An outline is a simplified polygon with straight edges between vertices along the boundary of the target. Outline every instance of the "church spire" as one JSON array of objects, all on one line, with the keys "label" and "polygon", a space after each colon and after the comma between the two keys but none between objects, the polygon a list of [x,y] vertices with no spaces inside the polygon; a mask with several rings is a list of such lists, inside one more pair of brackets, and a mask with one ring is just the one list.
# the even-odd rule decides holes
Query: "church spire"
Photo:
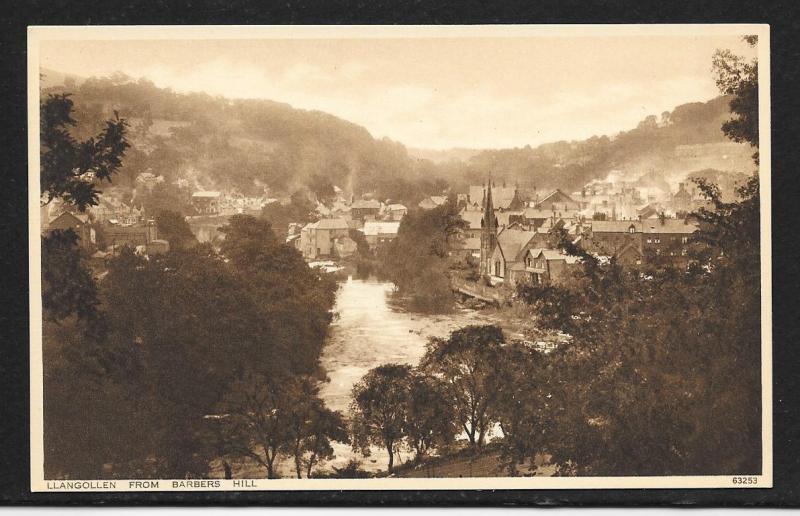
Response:
[{"label": "church spire", "polygon": [[494,210],[492,195],[492,183],[490,179],[487,185],[481,226],[481,267],[481,275],[487,276],[492,274],[492,270],[490,260],[493,252],[497,244],[497,221]]},{"label": "church spire", "polygon": [[484,206],[484,227],[492,229],[494,227],[494,223],[495,219],[491,187],[492,189],[491,179],[488,184]]}]

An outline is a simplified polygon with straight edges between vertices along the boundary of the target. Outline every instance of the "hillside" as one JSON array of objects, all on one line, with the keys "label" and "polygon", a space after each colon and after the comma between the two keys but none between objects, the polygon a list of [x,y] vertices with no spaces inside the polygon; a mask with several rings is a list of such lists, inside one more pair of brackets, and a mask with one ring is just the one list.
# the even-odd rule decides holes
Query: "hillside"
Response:
[{"label": "hillside", "polygon": [[363,127],[323,112],[297,109],[282,103],[266,100],[233,100],[200,93],[178,93],[159,87],[145,79],[136,79],[117,73],[111,77],[83,79],[43,69],[43,93],[70,92],[75,103],[76,137],[84,138],[98,131],[115,110],[129,121],[131,145],[115,185],[133,189],[137,174],[148,171],[164,176],[168,185],[180,180],[190,188],[232,190],[256,194],[269,187],[274,195],[288,195],[300,189],[314,190],[324,178],[354,195],[368,193],[412,203],[449,186],[459,192],[488,178],[544,189],[557,187],[573,191],[592,179],[604,178],[613,170],[615,175],[634,179],[646,173],[661,175],[671,181],[683,180],[688,174],[705,169],[745,173],[752,171],[749,147],[728,142],[719,127],[729,117],[727,97],[719,97],[708,102],[684,104],[658,117],[650,115],[635,128],[610,136],[597,136],[581,141],[562,141],[531,147],[490,150],[457,149],[441,151],[418,149],[409,151],[403,144],[386,139],[376,139]]},{"label": "hillside", "polygon": [[581,141],[561,141],[532,147],[484,151],[470,159],[466,175],[473,183],[491,172],[496,180],[549,189],[558,187],[574,191],[590,180],[604,178],[612,172],[619,179],[634,180],[650,172],[664,177],[669,183],[677,183],[693,172],[704,169],[714,169],[725,172],[748,173],[754,169],[751,157],[753,151],[749,146],[730,142],[719,128],[730,116],[728,105],[729,98],[720,96],[706,103],[692,103],[681,105],[657,118],[651,114],[635,128],[612,136],[597,136]]}]

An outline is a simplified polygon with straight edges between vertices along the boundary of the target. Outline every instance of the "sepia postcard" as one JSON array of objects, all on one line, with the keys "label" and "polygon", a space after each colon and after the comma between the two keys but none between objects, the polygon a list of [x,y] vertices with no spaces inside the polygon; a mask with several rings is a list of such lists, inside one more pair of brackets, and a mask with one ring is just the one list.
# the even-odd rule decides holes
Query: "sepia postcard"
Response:
[{"label": "sepia postcard", "polygon": [[85,26],[28,28],[31,476],[32,492],[734,488],[772,488],[772,351],[770,177],[770,33],[767,24],[656,25],[252,26]]}]

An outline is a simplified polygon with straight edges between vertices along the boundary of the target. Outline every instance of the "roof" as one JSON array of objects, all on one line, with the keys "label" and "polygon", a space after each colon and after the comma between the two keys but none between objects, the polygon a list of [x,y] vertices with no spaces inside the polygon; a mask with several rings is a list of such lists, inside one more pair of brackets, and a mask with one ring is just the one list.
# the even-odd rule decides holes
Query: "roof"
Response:
[{"label": "roof", "polygon": [[218,197],[221,195],[219,191],[197,191],[192,194],[193,199],[194,198],[209,198]]},{"label": "roof", "polygon": [[418,203],[418,206],[425,209],[435,208],[436,207],[444,204],[447,200],[447,198],[443,196],[431,196],[424,199]]},{"label": "roof", "polygon": [[[514,199],[517,188],[513,186],[509,187],[505,187],[493,185],[492,188],[492,203],[495,208],[508,208]],[[484,195],[485,185],[473,185],[469,187],[470,203],[481,205]]]},{"label": "roof", "polygon": [[474,210],[462,210],[460,213],[461,218],[469,224],[469,229],[480,229],[483,216],[483,212]]},{"label": "roof", "polygon": [[402,204],[389,204],[387,207],[388,210],[391,211],[407,210],[406,206]]},{"label": "roof", "polygon": [[523,212],[524,217],[527,219],[546,219],[552,217],[554,213],[552,210],[543,210],[532,208],[526,208]]},{"label": "roof", "polygon": [[364,223],[363,229],[364,235],[376,235],[397,234],[399,228],[400,222],[371,221],[369,221]]},{"label": "roof", "polygon": [[502,231],[498,234],[497,241],[503,255],[507,262],[519,261],[522,249],[528,244],[535,234],[533,231],[527,231],[510,228]]},{"label": "roof", "polygon": [[684,219],[673,219],[667,218],[662,221],[658,219],[648,219],[643,223],[644,229],[644,233],[653,234],[691,234],[698,230],[699,227],[696,223],[690,222]]},{"label": "roof", "polygon": [[593,233],[628,233],[632,224],[635,232],[642,232],[642,222],[635,220],[613,220],[611,221],[592,221],[591,225]]},{"label": "roof", "polygon": [[539,202],[539,204],[545,202],[549,200],[553,197],[561,196],[565,198],[562,202],[575,202],[570,196],[559,189],[556,189],[548,194],[543,198]]},{"label": "roof", "polygon": [[348,223],[344,219],[338,218],[334,218],[332,219],[321,219],[316,222],[307,224],[304,228],[329,230],[334,229],[349,229]]},{"label": "roof", "polygon": [[564,260],[568,264],[578,263],[581,257],[565,254],[559,250],[542,248],[538,248],[536,249],[531,249],[527,252],[535,258],[541,255],[548,261],[559,260]]},{"label": "roof", "polygon": [[523,212],[515,211],[495,211],[495,216],[497,220],[497,224],[502,227],[503,226],[509,226],[510,217],[513,215],[518,215]]},{"label": "roof", "polygon": [[87,214],[81,214],[68,211],[63,212],[48,223],[52,226],[61,219],[73,219],[73,223],[80,224],[84,224],[88,222],[89,218]]},{"label": "roof", "polygon": [[356,200],[351,204],[351,208],[358,209],[380,209],[381,205],[379,201],[375,200]]}]

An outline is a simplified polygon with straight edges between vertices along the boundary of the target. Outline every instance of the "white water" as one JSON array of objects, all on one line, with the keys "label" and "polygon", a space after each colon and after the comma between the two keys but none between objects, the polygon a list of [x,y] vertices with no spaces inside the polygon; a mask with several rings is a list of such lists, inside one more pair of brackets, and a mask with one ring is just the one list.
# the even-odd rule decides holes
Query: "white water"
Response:
[{"label": "white water", "polygon": [[[352,388],[370,369],[386,363],[398,363],[416,365],[424,354],[427,341],[431,336],[446,337],[452,330],[471,324],[492,323],[488,317],[472,310],[461,310],[447,315],[426,315],[407,312],[391,300],[392,284],[371,279],[364,280],[350,278],[340,285],[334,309],[337,315],[330,328],[328,339],[321,358],[321,363],[331,381],[322,384],[320,395],[329,408],[348,414]],[[387,451],[375,449],[369,458],[355,457],[363,462],[362,468],[370,470],[385,469],[388,456]],[[327,467],[344,465],[354,454],[348,445],[333,445],[337,456]],[[403,453],[399,460],[408,459],[408,453]]]}]

